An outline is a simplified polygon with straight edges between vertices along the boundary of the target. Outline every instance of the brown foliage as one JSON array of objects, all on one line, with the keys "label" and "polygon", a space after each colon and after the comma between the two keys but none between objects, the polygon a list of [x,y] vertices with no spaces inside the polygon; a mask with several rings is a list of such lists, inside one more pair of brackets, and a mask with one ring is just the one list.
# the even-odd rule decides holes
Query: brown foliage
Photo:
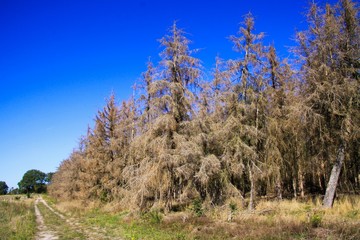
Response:
[{"label": "brown foliage", "polygon": [[136,84],[134,97],[118,106],[112,94],[103,110],[97,113],[94,128],[89,130],[80,147],[61,163],[49,189],[49,193],[59,199],[92,201],[113,202],[145,211],[154,208],[166,211],[191,204],[196,198],[207,204],[221,204],[232,198],[241,199],[244,206],[249,196],[249,209],[254,210],[257,196],[278,197],[303,197],[307,194],[323,194],[340,146],[344,146],[345,154],[338,189],[344,191],[360,191],[360,153],[359,128],[360,122],[359,45],[359,18],[356,4],[349,0],[342,0],[335,6],[326,5],[324,9],[312,4],[308,14],[309,29],[297,34],[298,45],[295,49],[295,63],[278,58],[274,46],[263,46],[264,33],[255,33],[255,23],[251,14],[246,15],[237,35],[230,38],[239,57],[227,61],[217,58],[211,81],[204,81],[200,61],[192,55],[198,51],[189,49],[190,41],[174,22],[169,34],[160,40],[163,50],[160,54],[161,60],[157,66],[149,62],[140,82]]}]

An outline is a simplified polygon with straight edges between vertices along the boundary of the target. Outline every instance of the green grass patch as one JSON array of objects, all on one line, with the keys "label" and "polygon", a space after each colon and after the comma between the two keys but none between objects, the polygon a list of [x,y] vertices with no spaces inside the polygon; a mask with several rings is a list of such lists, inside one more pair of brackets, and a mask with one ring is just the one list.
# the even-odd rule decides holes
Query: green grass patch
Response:
[{"label": "green grass patch", "polygon": [[120,237],[127,240],[152,239],[166,240],[175,239],[189,239],[181,227],[181,226],[174,224],[169,225],[162,222],[162,215],[158,212],[151,212],[129,219],[127,217],[128,213],[124,212],[115,214],[103,212],[100,210],[96,209],[89,212],[82,217],[82,223],[89,227],[99,227],[103,229],[107,236],[115,238]]},{"label": "green grass patch", "polygon": [[33,202],[9,201],[1,199],[0,206],[0,240],[22,240],[33,239],[35,235],[36,229],[36,218],[35,218]]},{"label": "green grass patch", "polygon": [[122,215],[120,214],[115,214],[103,213],[97,209],[93,210],[86,215],[86,222],[91,225],[100,226],[98,227],[112,228],[119,225]]},{"label": "green grass patch", "polygon": [[186,233],[178,226],[174,225],[166,225],[162,223],[161,224],[157,223],[146,222],[139,220],[133,220],[131,223],[123,222],[123,235],[125,239],[134,240],[146,239],[153,240],[158,239],[156,240],[186,239],[190,239]]},{"label": "green grass patch", "polygon": [[49,205],[53,206],[54,205],[57,203],[57,200],[53,198],[46,194],[41,194],[41,196],[48,204]]}]

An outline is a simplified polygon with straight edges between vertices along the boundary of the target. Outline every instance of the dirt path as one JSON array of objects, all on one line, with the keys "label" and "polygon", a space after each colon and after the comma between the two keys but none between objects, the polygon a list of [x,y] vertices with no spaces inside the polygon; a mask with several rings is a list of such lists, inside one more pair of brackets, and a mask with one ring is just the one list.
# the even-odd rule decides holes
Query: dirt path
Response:
[{"label": "dirt path", "polygon": [[[68,218],[63,215],[47,204],[47,203],[42,197],[38,197],[35,202],[35,210],[38,226],[39,231],[36,237],[36,240],[49,240],[62,239],[61,232],[51,231],[49,229],[44,222],[44,218],[39,209],[38,206],[39,203],[43,204],[44,206],[59,218],[60,218],[63,223],[73,231],[79,233],[83,236],[88,240],[107,239],[115,239],[106,236],[106,232],[102,229],[98,228],[91,228],[83,226],[83,224],[80,224],[78,220],[74,218]],[[120,238],[115,238],[118,239]]]},{"label": "dirt path", "polygon": [[42,198],[37,198],[35,201],[35,210],[36,220],[38,227],[39,232],[36,235],[36,240],[53,240],[58,239],[56,232],[48,230],[45,224],[44,223],[44,219],[38,207],[38,203],[41,201],[45,202],[44,201]]}]

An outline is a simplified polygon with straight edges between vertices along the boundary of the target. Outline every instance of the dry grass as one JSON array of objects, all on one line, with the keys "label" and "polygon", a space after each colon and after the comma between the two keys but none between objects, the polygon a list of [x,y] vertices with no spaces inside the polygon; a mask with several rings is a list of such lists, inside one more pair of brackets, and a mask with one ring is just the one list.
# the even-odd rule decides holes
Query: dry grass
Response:
[{"label": "dry grass", "polygon": [[[347,196],[339,199],[335,202],[333,209],[323,209],[321,205],[321,199],[318,198],[300,201],[293,200],[273,201],[260,201],[257,206],[255,212],[250,212],[242,207],[242,201],[233,199],[223,206],[206,210],[206,218],[195,218],[189,217],[184,225],[190,233],[189,237],[197,239],[220,239],[224,238],[245,239],[360,239],[360,200],[359,196]],[[179,213],[174,215],[177,222],[182,221],[185,217],[179,217]],[[230,207],[230,203],[237,206],[235,211]],[[166,222],[174,225],[175,220]],[[232,217],[231,222],[229,216],[232,212]]]},{"label": "dry grass", "polygon": [[67,215],[68,216],[79,216],[83,214],[85,210],[86,211],[92,208],[90,208],[82,202],[80,201],[63,201],[65,202],[61,202],[55,203],[57,210]]}]

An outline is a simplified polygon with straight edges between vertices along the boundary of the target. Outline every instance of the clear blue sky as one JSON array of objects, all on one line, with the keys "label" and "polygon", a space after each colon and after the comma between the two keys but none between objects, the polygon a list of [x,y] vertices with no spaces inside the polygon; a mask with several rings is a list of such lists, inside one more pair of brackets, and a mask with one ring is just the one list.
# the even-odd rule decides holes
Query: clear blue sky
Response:
[{"label": "clear blue sky", "polygon": [[132,91],[131,87],[145,69],[147,58],[151,55],[155,62],[161,49],[157,40],[163,36],[174,20],[178,20],[178,26],[189,33],[188,37],[193,41],[192,48],[202,48],[201,52],[197,54],[207,69],[212,69],[216,54],[227,60],[236,56],[227,37],[236,33],[243,16],[250,11],[255,16],[257,32],[261,31],[266,33],[266,43],[274,42],[281,56],[287,56],[286,47],[294,45],[293,41],[295,30],[304,28],[304,19],[303,14],[308,5],[308,1],[272,0],[243,0],[199,1],[193,0],[171,1],[142,0],[122,1],[101,0],[96,1],[16,0],[0,0],[0,181],[6,181],[9,187],[15,187],[27,170],[36,169],[46,172],[55,171],[60,162],[68,157],[72,150],[77,146],[80,136],[85,134],[88,125],[92,126],[96,112],[103,107],[106,98],[114,91],[119,102],[128,99]]}]

